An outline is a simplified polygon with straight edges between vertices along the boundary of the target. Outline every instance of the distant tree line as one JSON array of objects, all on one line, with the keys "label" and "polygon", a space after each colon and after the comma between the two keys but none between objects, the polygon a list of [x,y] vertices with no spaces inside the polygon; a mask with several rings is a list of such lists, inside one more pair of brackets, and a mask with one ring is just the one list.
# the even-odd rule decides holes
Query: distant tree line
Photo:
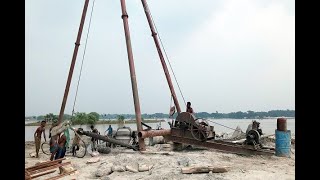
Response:
[{"label": "distant tree line", "polygon": [[72,124],[95,124],[99,119],[100,114],[99,116],[99,114],[95,112],[90,112],[92,113],[87,114],[84,112],[77,112],[77,114],[76,112],[72,118],[71,116],[71,120]]},{"label": "distant tree line", "polygon": [[264,112],[256,112],[252,111],[242,112],[241,111],[228,113],[220,113],[216,111],[216,113],[212,113],[202,112],[196,113],[196,117],[207,118],[214,118],[219,119],[223,118],[242,119],[254,119],[252,118],[261,119],[271,117],[295,117],[295,110],[270,110],[272,111]]},{"label": "distant tree line", "polygon": [[[195,113],[195,116],[201,118],[213,118],[217,119],[226,118],[238,119],[242,119],[249,118],[247,119],[254,118],[258,118],[279,117],[295,117],[295,110],[270,110],[272,111],[264,112],[256,112],[252,111],[242,112],[241,111],[228,113],[219,113],[217,110],[215,113],[201,112]],[[143,119],[151,119],[164,118],[168,118],[169,116],[168,114],[160,113],[156,113],[152,114],[143,114],[141,115]],[[119,115],[117,114],[101,114],[99,119],[116,119]],[[125,119],[135,119],[135,115],[133,114],[121,114],[121,116],[125,117]],[[177,115],[177,112],[174,116],[175,119]]]},{"label": "distant tree line", "polygon": [[[237,111],[239,112],[223,113],[219,113],[217,110],[215,113],[201,112],[196,113],[195,116],[201,118],[212,118],[219,119],[223,118],[242,119],[251,119],[255,118],[260,119],[271,117],[295,117],[295,110],[273,110],[266,112],[255,112],[250,110],[246,112]],[[88,114],[84,113],[85,112],[79,113],[79,112],[74,114],[74,118],[70,116],[72,115],[64,114],[63,118],[64,120],[68,119],[73,121],[73,123],[82,124],[91,124],[99,120],[99,119],[110,120],[114,119],[119,121],[123,121],[124,119],[135,120],[135,114],[99,114],[95,112],[92,112]],[[58,119],[58,115],[54,115],[53,113],[49,113],[49,114],[37,116],[33,116],[25,117],[27,119],[31,119],[40,121],[41,120],[47,120],[48,122],[53,121]],[[142,120],[146,119],[150,119],[169,118],[169,114],[159,113],[152,114],[142,114]],[[176,119],[177,112],[174,116]]]},{"label": "distant tree line", "polygon": [[[88,114],[84,112],[76,112],[73,116],[68,114],[64,114],[62,119],[65,120],[69,120],[74,124],[94,124],[98,121],[100,116],[98,113],[94,112],[88,113]],[[25,117],[26,119],[35,120],[41,121],[44,120],[47,122],[52,122],[57,121],[59,116],[52,113],[50,113],[45,115],[35,116]]]}]

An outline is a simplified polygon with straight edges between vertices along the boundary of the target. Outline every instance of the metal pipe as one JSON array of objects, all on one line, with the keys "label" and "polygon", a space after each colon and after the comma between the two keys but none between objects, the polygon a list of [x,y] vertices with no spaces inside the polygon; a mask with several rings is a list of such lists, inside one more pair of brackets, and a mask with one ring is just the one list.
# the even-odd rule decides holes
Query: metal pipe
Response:
[{"label": "metal pipe", "polygon": [[104,141],[110,142],[114,144],[117,144],[122,146],[127,147],[134,150],[138,150],[136,146],[131,145],[117,140],[112,138],[106,137],[108,136],[103,136],[98,134],[87,131],[78,130],[77,133],[81,134],[79,135],[84,135],[95,138],[96,139],[98,139]]},{"label": "metal pipe", "polygon": [[85,0],[85,2],[83,10],[81,19],[80,24],[76,41],[75,46],[71,63],[70,67],[67,81],[64,94],[62,103],[58,119],[58,123],[59,125],[62,121],[63,116],[68,95],[72,78],[74,68],[78,51],[80,44],[81,37],[84,23],[86,15],[87,9],[89,2],[89,0]]},{"label": "metal pipe", "polygon": [[181,111],[181,109],[175,92],[171,79],[168,69],[163,56],[159,43],[158,39],[157,34],[153,25],[149,11],[149,9],[146,0],[141,0],[143,6],[152,34],[152,36],[154,40],[156,46],[160,59],[165,75],[171,92],[172,98],[173,96],[174,103],[177,109],[177,112],[180,113]]},{"label": "metal pipe", "polygon": [[171,129],[164,129],[162,130],[154,130],[142,131],[138,133],[138,137],[145,138],[149,137],[162,136],[170,135],[171,133]]},{"label": "metal pipe", "polygon": [[[142,127],[141,122],[142,122],[140,106],[138,94],[138,91],[136,77],[135,71],[134,62],[133,56],[131,43],[130,36],[128,21],[128,15],[126,11],[126,7],[125,0],[120,0],[121,4],[122,16],[124,27],[126,42],[128,58],[129,64],[131,81],[133,94],[134,103],[136,119],[137,127],[137,131],[139,132],[143,130]],[[139,145],[139,149],[140,151],[144,151],[146,150],[145,146],[144,139],[140,138],[138,139]]]}]

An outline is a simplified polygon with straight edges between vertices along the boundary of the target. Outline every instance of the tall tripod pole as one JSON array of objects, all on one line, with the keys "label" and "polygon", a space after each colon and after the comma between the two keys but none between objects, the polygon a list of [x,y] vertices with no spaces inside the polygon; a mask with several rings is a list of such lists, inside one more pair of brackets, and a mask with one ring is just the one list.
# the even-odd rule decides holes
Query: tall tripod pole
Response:
[{"label": "tall tripod pole", "polygon": [[145,13],[149,24],[156,47],[159,55],[162,66],[167,80],[174,102],[175,105],[178,113],[182,112],[175,92],[171,79],[168,69],[163,56],[159,43],[158,37],[153,24],[152,21],[149,10],[146,0],[141,0],[142,4],[144,8]]},{"label": "tall tripod pole", "polygon": [[[128,58],[129,64],[131,81],[133,94],[134,103],[136,119],[138,133],[142,131],[142,126],[141,121],[142,123],[141,117],[141,113],[139,100],[137,84],[135,70],[133,56],[131,43],[130,36],[128,21],[128,15],[126,11],[126,7],[125,0],[120,0],[121,4],[122,14],[122,16],[124,27],[126,42]],[[146,150],[145,146],[144,139],[139,137],[139,141],[138,139],[139,145],[139,149],[140,151],[144,151]]]},{"label": "tall tripod pole", "polygon": [[77,37],[74,50],[70,67],[67,81],[64,94],[62,103],[58,119],[58,123],[59,125],[62,121],[63,116],[67,100],[71,82],[74,68],[80,43],[83,27],[85,20],[87,10],[89,2],[89,0],[85,0],[85,2],[83,10],[79,28]]}]

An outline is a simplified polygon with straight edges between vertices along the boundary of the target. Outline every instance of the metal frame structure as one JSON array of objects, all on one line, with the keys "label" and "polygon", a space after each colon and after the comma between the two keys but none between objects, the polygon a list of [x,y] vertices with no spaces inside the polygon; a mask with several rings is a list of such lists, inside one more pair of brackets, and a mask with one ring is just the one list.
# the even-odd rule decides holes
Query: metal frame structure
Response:
[{"label": "metal frame structure", "polygon": [[[137,83],[135,71],[134,62],[131,44],[131,43],[128,20],[128,15],[126,9],[126,5],[125,0],[120,0],[121,4],[121,8],[122,14],[121,18],[123,19],[124,29],[127,49],[129,65],[130,75],[132,87],[133,96],[135,111],[138,132],[142,131],[141,118],[141,113],[138,92]],[[79,28],[77,37],[73,54],[69,72],[65,89],[61,107],[58,119],[58,123],[59,125],[62,121],[63,116],[69,92],[71,82],[74,68],[80,43],[83,27],[85,20],[86,15],[89,2],[89,0],[85,0],[85,2],[83,10]],[[145,145],[144,140],[143,138],[139,138],[139,150],[144,151],[145,149]]]},{"label": "metal frame structure", "polygon": [[[161,64],[165,74],[168,85],[178,113],[178,116],[174,124],[171,129],[157,130],[150,130],[150,128],[143,130],[142,126],[140,105],[139,100],[136,76],[134,64],[134,60],[132,50],[128,20],[128,14],[126,10],[126,5],[125,0],[120,0],[121,4],[121,9],[125,35],[131,82],[135,111],[138,135],[139,143],[139,150],[142,151],[146,150],[145,147],[144,138],[158,136],[164,136],[168,139],[176,143],[193,145],[206,147],[228,152],[247,155],[250,154],[255,154],[270,155],[274,154],[274,151],[261,148],[259,149],[251,146],[234,144],[228,142],[214,141],[214,135],[213,126],[211,126],[208,132],[212,132],[208,135],[200,132],[202,128],[194,123],[195,118],[188,119],[183,115],[187,112],[182,112],[172,83],[171,78],[160,47],[159,42],[146,0],[141,0],[145,12],[155,45],[157,49]],[[60,124],[63,116],[67,99],[71,81],[81,37],[89,0],[85,0],[84,6],[80,23],[78,34],[72,59],[66,86],[60,111],[58,122]],[[120,143],[111,138],[104,137],[88,132],[83,132],[80,133],[99,139],[119,144]],[[200,136],[197,139],[193,133],[193,129],[199,131]],[[132,149],[137,147],[130,145],[124,143],[122,145]],[[183,127],[183,123],[189,124],[189,126]]]}]

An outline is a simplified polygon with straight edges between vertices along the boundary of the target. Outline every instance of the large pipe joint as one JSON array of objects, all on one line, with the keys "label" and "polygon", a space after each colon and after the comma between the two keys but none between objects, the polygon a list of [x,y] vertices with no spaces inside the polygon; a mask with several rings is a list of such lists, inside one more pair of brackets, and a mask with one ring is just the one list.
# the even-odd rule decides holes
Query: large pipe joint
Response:
[{"label": "large pipe joint", "polygon": [[121,17],[122,19],[127,18],[128,18],[128,14],[123,14]]},{"label": "large pipe joint", "polygon": [[164,129],[160,130],[155,130],[141,131],[138,133],[138,137],[141,138],[145,138],[159,136],[163,136],[170,135],[171,133],[171,129]]}]

